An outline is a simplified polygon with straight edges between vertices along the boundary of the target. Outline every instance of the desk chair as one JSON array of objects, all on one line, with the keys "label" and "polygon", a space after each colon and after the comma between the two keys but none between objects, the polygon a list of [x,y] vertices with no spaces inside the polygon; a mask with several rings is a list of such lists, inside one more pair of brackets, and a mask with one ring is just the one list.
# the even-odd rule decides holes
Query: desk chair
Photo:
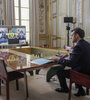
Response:
[{"label": "desk chair", "polygon": [[70,70],[70,85],[69,90],[70,88],[69,93],[68,100],[71,100],[71,95],[72,83],[74,83],[78,84],[82,86],[85,86],[86,88],[86,94],[89,95],[90,81],[90,76],[76,71],[72,70]]},{"label": "desk chair", "polygon": [[19,89],[18,84],[18,79],[23,78],[25,76],[21,73],[16,71],[8,72],[7,71],[6,66],[4,60],[0,60],[0,96],[1,94],[1,80],[5,81],[6,83],[6,100],[9,100],[9,82],[15,80],[16,80],[16,89],[18,90]]}]

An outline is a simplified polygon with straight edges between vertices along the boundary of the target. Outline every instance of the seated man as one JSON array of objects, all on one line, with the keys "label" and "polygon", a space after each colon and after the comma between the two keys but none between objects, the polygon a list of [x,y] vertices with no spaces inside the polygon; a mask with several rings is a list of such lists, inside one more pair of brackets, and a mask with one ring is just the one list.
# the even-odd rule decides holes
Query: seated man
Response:
[{"label": "seated man", "polygon": [[[64,66],[68,66],[72,68],[72,69],[80,72],[86,74],[90,75],[90,44],[86,41],[83,39],[85,34],[84,32],[85,31],[80,28],[76,28],[72,30],[71,39],[72,37],[72,42],[77,44],[75,46],[73,49],[71,54],[70,55],[69,59],[62,58],[58,57],[53,57],[52,59],[58,63],[63,65]],[[62,92],[67,93],[68,91],[68,87],[66,83],[66,79],[64,78],[70,78],[70,70],[58,70],[57,75],[60,82],[61,88],[57,88],[56,91],[58,92]],[[82,86],[81,86],[77,84],[78,92],[74,95],[77,96],[84,96],[86,94]]]}]

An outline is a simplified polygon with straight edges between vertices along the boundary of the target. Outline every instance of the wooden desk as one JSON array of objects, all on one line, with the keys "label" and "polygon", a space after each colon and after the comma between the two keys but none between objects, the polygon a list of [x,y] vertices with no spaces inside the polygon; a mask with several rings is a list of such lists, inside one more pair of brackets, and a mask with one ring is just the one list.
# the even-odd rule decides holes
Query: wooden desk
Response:
[{"label": "wooden desk", "polygon": [[3,58],[6,64],[13,69],[13,70],[18,71],[24,72],[25,88],[26,92],[26,97],[28,97],[28,89],[27,78],[26,71],[29,71],[42,68],[49,67],[56,64],[57,63],[51,63],[40,65],[33,64],[30,62],[34,59],[39,58],[37,57],[23,53],[12,50],[6,49],[5,50],[1,49],[0,52],[0,58]]}]

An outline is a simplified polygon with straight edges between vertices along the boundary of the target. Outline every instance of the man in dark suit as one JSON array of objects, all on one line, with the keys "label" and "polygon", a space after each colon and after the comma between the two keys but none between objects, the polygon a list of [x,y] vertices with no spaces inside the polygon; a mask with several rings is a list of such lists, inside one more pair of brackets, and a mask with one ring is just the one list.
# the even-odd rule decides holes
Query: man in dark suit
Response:
[{"label": "man in dark suit", "polygon": [[[80,72],[86,74],[90,75],[90,44],[86,41],[83,39],[85,34],[84,30],[83,30],[80,28],[76,28],[72,30],[71,39],[72,37],[72,42],[77,44],[75,46],[72,51],[72,52],[69,57],[69,59],[67,59],[60,57],[53,57],[52,59],[58,63],[64,66],[68,66],[72,68],[72,69]],[[66,78],[70,78],[70,70],[59,70],[57,73],[58,78],[60,82],[61,88],[57,88],[56,90],[57,92],[61,92],[68,93],[68,87],[66,83]],[[78,92],[74,95],[77,96],[84,96],[85,94],[85,92],[82,86],[76,85],[78,89]]]}]

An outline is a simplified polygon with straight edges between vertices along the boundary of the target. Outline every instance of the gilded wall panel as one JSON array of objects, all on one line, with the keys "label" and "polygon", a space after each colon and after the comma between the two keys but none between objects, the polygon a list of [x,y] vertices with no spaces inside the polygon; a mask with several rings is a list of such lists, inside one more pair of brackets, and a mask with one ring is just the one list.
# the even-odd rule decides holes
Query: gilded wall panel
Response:
[{"label": "gilded wall panel", "polygon": [[[83,25],[85,29],[86,37],[90,37],[90,10],[89,12],[90,6],[90,0],[85,0],[84,2],[85,6],[84,4],[84,11],[83,9],[84,12],[83,17],[83,21],[84,21]],[[87,9],[88,9],[88,10],[87,11]]]},{"label": "gilded wall panel", "polygon": [[56,23],[57,19],[55,18],[53,19],[52,20],[53,24],[52,25],[52,35],[56,35],[57,33],[57,21]]},{"label": "gilded wall panel", "polygon": [[45,34],[45,0],[39,0],[39,16],[40,28],[40,34]]},{"label": "gilded wall panel", "polygon": [[[66,42],[67,38],[67,33],[66,26],[69,24],[65,23],[64,22],[64,17],[73,17],[73,23],[70,23],[69,39],[70,46],[71,46],[75,45],[73,44],[71,39],[70,38],[70,34],[72,29],[79,26],[80,27],[84,29],[86,34],[86,38],[84,38],[88,41],[90,41],[89,38],[90,40],[90,10],[89,12],[90,6],[90,0],[50,0],[50,5],[49,5],[51,9],[50,10],[50,16],[51,16],[49,20],[51,21],[51,28],[48,29],[51,29],[51,40],[50,40],[53,48],[54,47],[58,47],[56,48],[63,47],[63,46],[68,44]],[[54,36],[54,37],[52,36],[53,34]],[[55,37],[57,38],[54,38]]]},{"label": "gilded wall panel", "polygon": [[[40,26],[39,24],[40,28],[39,26],[40,31],[39,34],[39,38],[40,42],[39,40],[39,45],[43,47],[44,45],[48,45],[52,42],[48,41],[51,39],[49,39],[50,35],[49,34],[51,30],[50,31],[49,24],[49,20],[50,22],[49,18],[50,20],[49,15],[49,0],[39,0],[39,20]],[[42,37],[43,34],[44,37]]]}]

